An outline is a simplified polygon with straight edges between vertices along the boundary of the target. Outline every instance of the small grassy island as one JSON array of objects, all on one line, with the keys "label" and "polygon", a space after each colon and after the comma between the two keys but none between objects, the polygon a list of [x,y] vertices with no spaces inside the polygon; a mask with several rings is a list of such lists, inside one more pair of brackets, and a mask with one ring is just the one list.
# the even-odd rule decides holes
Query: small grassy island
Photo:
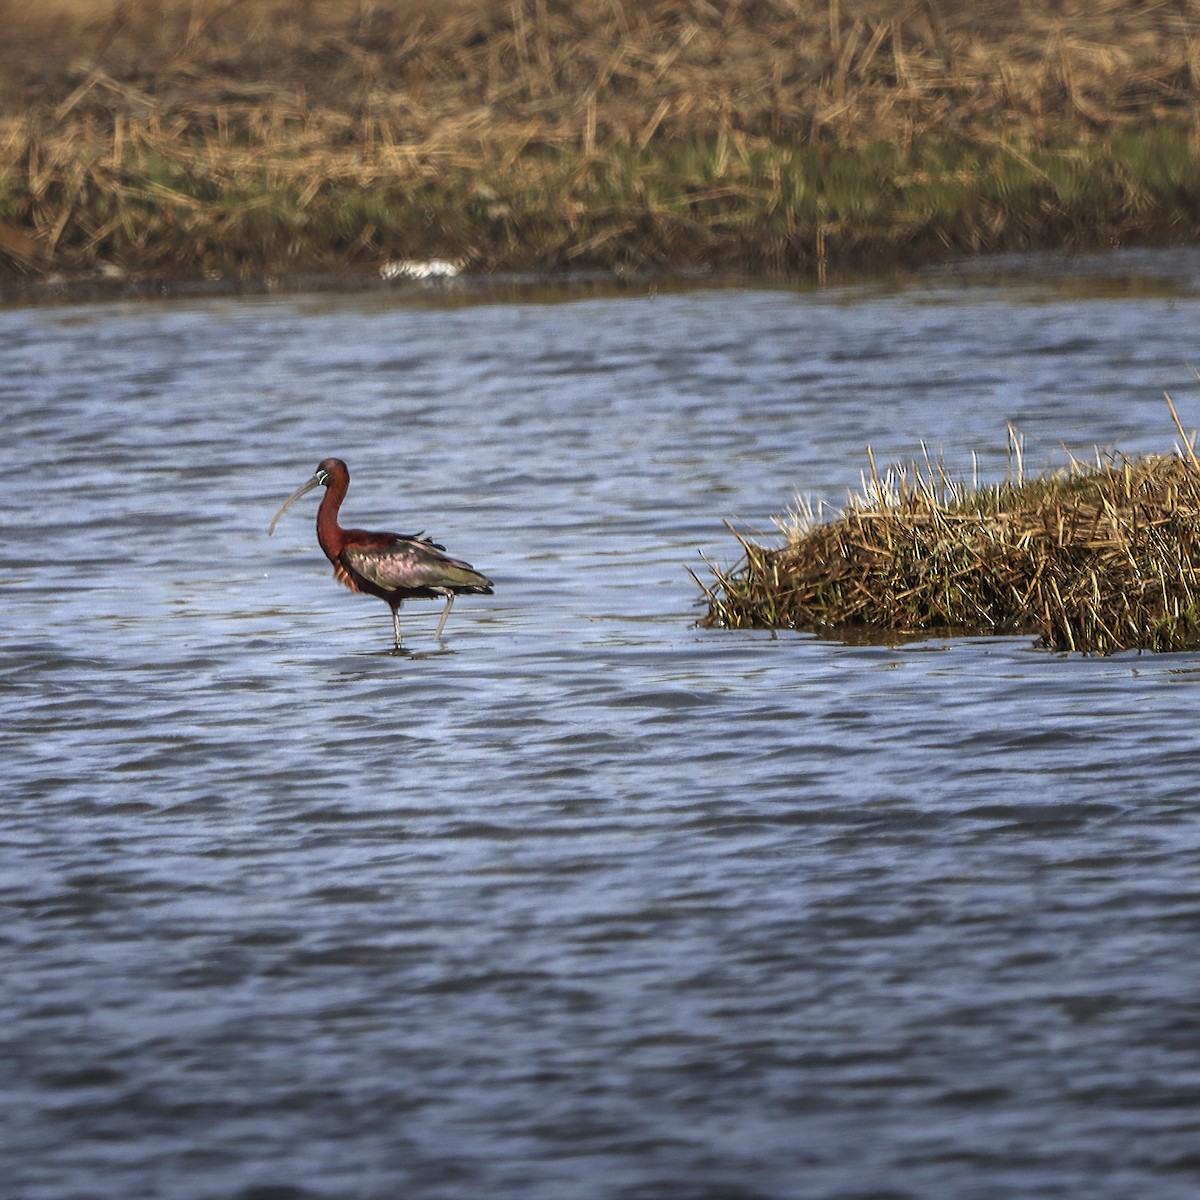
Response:
[{"label": "small grassy island", "polygon": [[744,557],[733,570],[714,568],[711,584],[697,578],[709,606],[701,625],[725,628],[785,628],[839,636],[871,636],[883,641],[906,635],[1035,635],[1049,648],[1105,655],[1127,649],[1163,651],[1200,649],[1200,462],[1186,439],[1183,451],[1170,455],[1074,462],[1061,473],[971,490],[948,478],[936,463],[878,478],[873,468],[866,496],[853,497],[837,519],[816,525],[798,517],[785,527],[785,545],[771,550],[739,535]]}]

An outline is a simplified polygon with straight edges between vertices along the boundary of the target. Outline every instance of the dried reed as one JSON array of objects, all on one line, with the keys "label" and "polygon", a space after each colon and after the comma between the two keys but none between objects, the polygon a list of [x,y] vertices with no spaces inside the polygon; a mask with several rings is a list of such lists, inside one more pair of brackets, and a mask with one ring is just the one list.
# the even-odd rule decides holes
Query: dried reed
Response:
[{"label": "dried reed", "polygon": [[940,251],[1200,235],[1200,160],[1194,128],[1200,77],[1196,0],[1149,6],[1130,0],[1062,0],[1057,4],[876,0],[652,0],[399,0],[386,6],[347,0],[164,0],[12,0],[0,49],[0,269],[83,269],[104,260],[134,270],[204,273],[377,263],[388,257],[445,256],[485,267],[629,266],[694,263],[824,272],[828,264],[921,258]]},{"label": "dried reed", "polygon": [[814,525],[794,516],[782,548],[768,549],[734,531],[744,555],[731,571],[712,566],[713,583],[698,580],[708,606],[702,625],[727,628],[788,628],[836,635],[867,631],[884,639],[904,634],[1032,634],[1053,649],[1105,654],[1127,649],[1166,651],[1200,648],[1200,464],[1187,438],[1175,455],[1101,458],[1089,465],[1075,460],[1062,473],[973,490],[947,478],[940,465],[927,462],[880,479],[873,473],[864,494],[852,498],[837,520]]}]

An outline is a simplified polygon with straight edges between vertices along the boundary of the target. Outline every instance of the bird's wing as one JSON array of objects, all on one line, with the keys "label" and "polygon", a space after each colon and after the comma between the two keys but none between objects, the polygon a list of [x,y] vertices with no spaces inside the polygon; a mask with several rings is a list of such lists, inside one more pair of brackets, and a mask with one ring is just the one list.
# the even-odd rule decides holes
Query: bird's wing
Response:
[{"label": "bird's wing", "polygon": [[445,589],[490,590],[491,583],[467,563],[447,557],[437,544],[428,539],[395,536],[380,544],[348,547],[342,553],[343,561],[356,572],[379,587],[389,590],[412,589]]},{"label": "bird's wing", "polygon": [[430,539],[423,530],[417,533],[409,535],[402,535],[394,534],[389,536],[395,540],[406,541],[415,541],[424,543],[440,551],[445,551],[445,546]]}]

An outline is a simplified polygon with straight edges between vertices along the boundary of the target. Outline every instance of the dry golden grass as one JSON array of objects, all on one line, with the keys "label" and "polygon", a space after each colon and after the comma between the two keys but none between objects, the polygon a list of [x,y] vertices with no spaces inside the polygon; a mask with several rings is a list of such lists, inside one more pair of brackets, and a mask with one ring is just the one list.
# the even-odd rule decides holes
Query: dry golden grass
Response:
[{"label": "dry golden grass", "polygon": [[783,547],[771,550],[739,535],[744,559],[732,570],[713,569],[712,584],[697,579],[709,606],[703,625],[726,628],[790,628],[840,636],[867,633],[880,639],[911,634],[1032,634],[1054,649],[1104,654],[1126,649],[1177,650],[1200,648],[1200,464],[1188,442],[1176,455],[1075,462],[1061,474],[973,491],[947,478],[939,465],[926,463],[881,480],[873,473],[866,495],[853,498],[838,519],[820,525],[794,519]]},{"label": "dry golden grass", "polygon": [[81,268],[105,257],[133,268],[220,271],[376,262],[391,254],[461,256],[482,267],[711,262],[808,269],[894,245],[901,254],[1090,239],[1191,236],[1200,230],[1195,119],[1200,65],[1199,0],[1146,5],[1133,0],[976,2],[840,0],[396,0],[392,4],[305,0],[13,0],[0,52],[0,264]]},{"label": "dry golden grass", "polygon": [[796,139],[831,129],[841,140],[866,141],[954,126],[998,134],[1012,127],[1047,138],[1063,127],[1101,129],[1193,111],[1200,54],[1193,40],[1200,26],[1200,6],[1188,0],[1150,5],[1131,0],[902,3],[784,0],[405,0],[388,4],[262,0],[164,0],[152,3],[23,0],[16,5],[7,31],[1,102],[8,112],[31,103],[62,118],[79,109],[104,122],[126,106],[209,126],[220,112],[253,137],[256,114],[277,105],[282,121],[328,118],[363,144],[457,140],[468,130],[508,143],[522,134],[555,143],[732,133]]}]

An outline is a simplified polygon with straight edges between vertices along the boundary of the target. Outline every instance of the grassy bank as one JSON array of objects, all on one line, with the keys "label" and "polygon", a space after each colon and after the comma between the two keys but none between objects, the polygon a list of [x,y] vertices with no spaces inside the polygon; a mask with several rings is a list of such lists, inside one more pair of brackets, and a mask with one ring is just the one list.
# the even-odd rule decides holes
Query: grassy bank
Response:
[{"label": "grassy bank", "polygon": [[94,0],[15,0],[0,52],[0,272],[88,271],[101,264],[135,273],[231,275],[303,269],[374,269],[387,258],[458,258],[482,270],[709,266],[799,272],[917,262],[950,252],[1192,239],[1200,235],[1200,143],[1197,138],[1200,5],[1119,3],[870,3],[775,0],[452,0],[367,4],[333,0],[168,0],[140,5]]},{"label": "grassy bank", "polygon": [[852,499],[838,519],[824,523],[796,519],[780,548],[768,548],[739,536],[744,558],[733,570],[714,569],[711,581],[697,579],[708,605],[703,625],[726,628],[789,628],[836,636],[865,635],[879,639],[914,634],[1033,635],[1053,649],[1105,654],[1127,649],[1196,650],[1200,645],[1200,463],[1189,448],[1182,454],[1078,463],[1059,474],[973,490],[947,478],[936,463],[917,466],[880,480],[873,472],[866,494]]}]

